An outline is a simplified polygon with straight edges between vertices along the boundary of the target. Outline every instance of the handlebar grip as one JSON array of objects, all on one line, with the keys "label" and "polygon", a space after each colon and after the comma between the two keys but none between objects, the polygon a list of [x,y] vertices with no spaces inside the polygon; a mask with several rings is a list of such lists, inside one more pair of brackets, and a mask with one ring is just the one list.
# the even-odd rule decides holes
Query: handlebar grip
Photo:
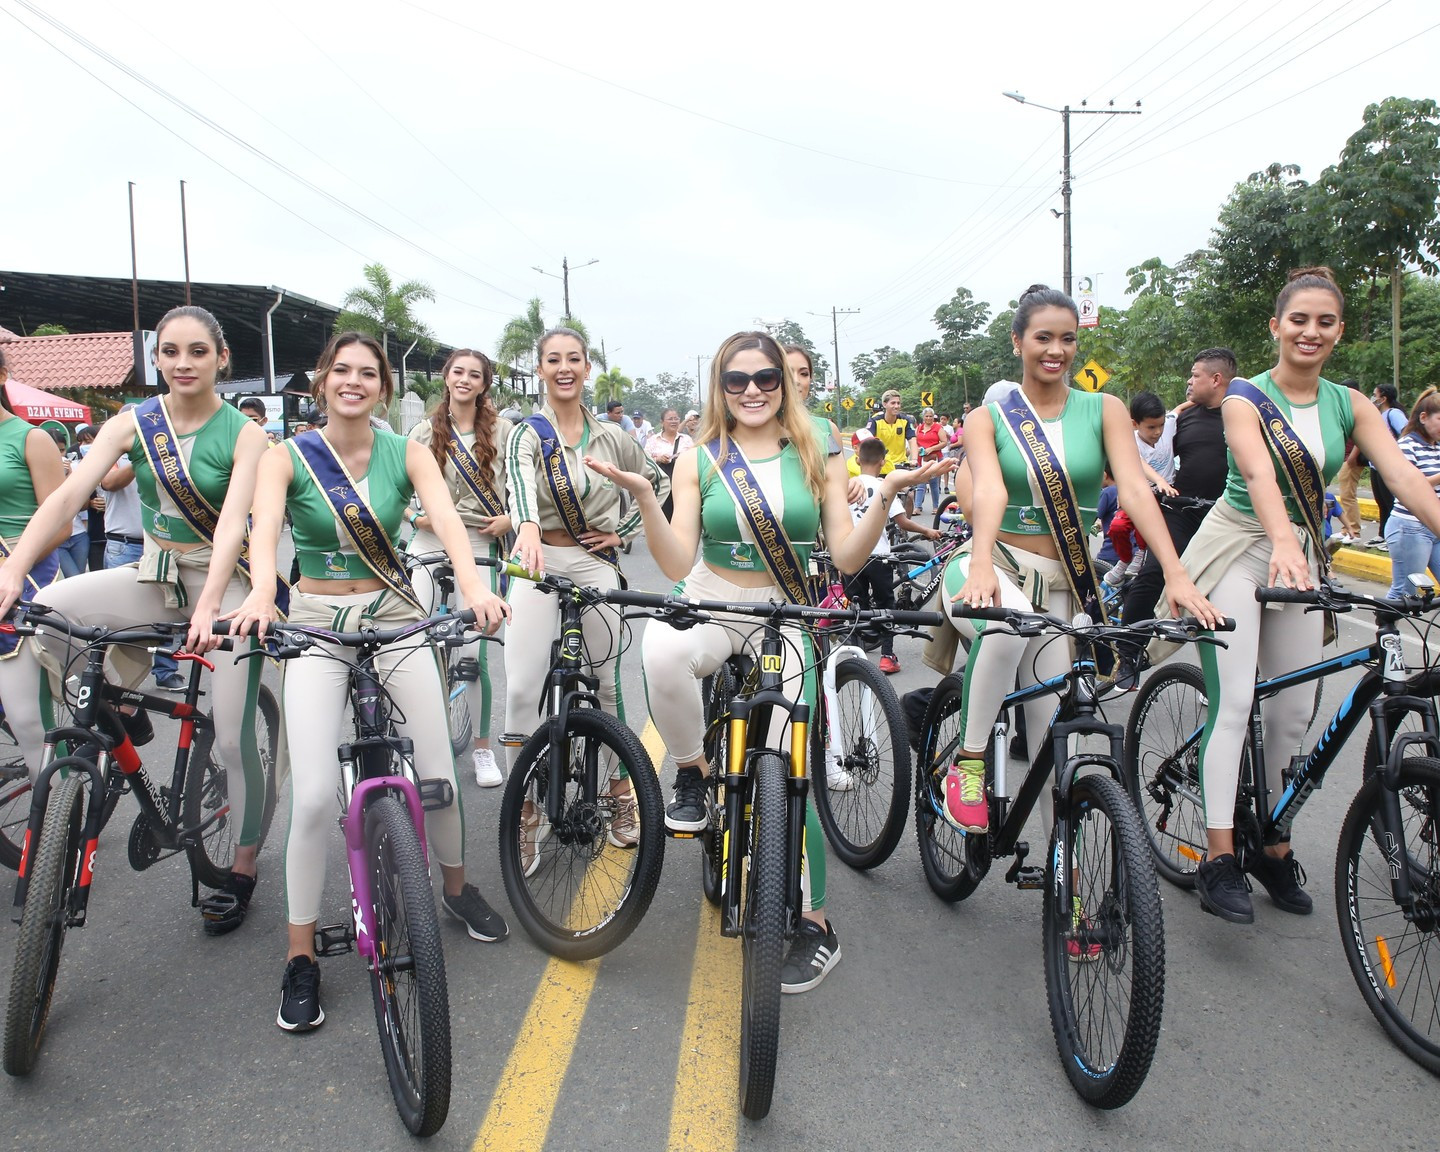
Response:
[{"label": "handlebar grip", "polygon": [[945,619],[943,614],[936,612],[914,611],[902,611],[890,611],[890,618],[897,624],[920,627],[931,627],[943,625]]},{"label": "handlebar grip", "polygon": [[1234,632],[1236,625],[1234,618],[1222,617],[1217,625],[1211,628],[1195,617],[1187,616],[1174,619],[1173,623],[1187,630],[1222,632]]},{"label": "handlebar grip", "polygon": [[1295,603],[1313,605],[1319,603],[1319,593],[1315,590],[1300,590],[1282,587],[1265,587],[1255,589],[1255,599],[1261,603]]},{"label": "handlebar grip", "polygon": [[966,604],[951,604],[951,615],[957,617],[983,620],[1004,622],[1010,619],[1010,610],[1000,607],[971,607]]},{"label": "handlebar grip", "polygon": [[656,608],[666,606],[670,598],[653,593],[628,589],[615,589],[606,591],[604,599],[609,603],[621,606],[643,608]]},{"label": "handlebar grip", "polygon": [[470,608],[465,608],[456,615],[463,625],[467,627],[474,624],[477,619],[475,611]]}]

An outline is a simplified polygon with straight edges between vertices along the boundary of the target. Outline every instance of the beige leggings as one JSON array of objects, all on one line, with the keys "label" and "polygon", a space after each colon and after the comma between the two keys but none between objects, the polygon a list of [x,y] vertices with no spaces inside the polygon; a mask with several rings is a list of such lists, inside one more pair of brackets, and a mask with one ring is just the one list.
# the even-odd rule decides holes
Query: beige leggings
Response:
[{"label": "beige leggings", "polygon": [[[263,805],[263,771],[256,740],[254,718],[262,661],[255,659],[234,663],[241,650],[253,647],[253,641],[242,641],[234,653],[212,652],[214,670],[200,707],[212,710],[215,728],[213,756],[227,771],[227,787],[233,810],[241,814],[239,844],[246,847],[258,841]],[[188,620],[191,608],[168,606],[165,585],[139,582],[137,567],[127,566],[80,575],[51,585],[36,595],[35,600],[64,614],[72,623],[116,629],[137,627],[150,622]],[[84,669],[79,646],[70,647],[66,637],[52,633],[34,638],[11,659],[0,663],[0,696],[32,776],[38,773],[45,732],[49,698],[59,699],[61,683],[53,674],[45,685],[36,645],[69,677]],[[107,677],[131,689],[140,687],[151,666],[149,654],[113,648],[107,658]],[[222,612],[238,607],[249,592],[249,582],[237,573],[232,577],[222,599]],[[193,569],[182,569],[192,599],[204,575]],[[154,763],[159,764],[172,754],[157,742]]]},{"label": "beige leggings", "polygon": [[[289,923],[308,924],[318,921],[325,874],[329,831],[336,817],[337,747],[350,731],[347,721],[349,676],[356,650],[321,643],[288,663],[284,688],[286,726],[291,758],[291,822],[286,847],[286,888]],[[384,648],[374,662],[391,701],[396,730],[413,741],[416,772],[421,779],[446,779],[454,789],[454,803],[426,813],[425,827],[432,853],[442,866],[453,867],[463,864],[463,813],[449,738],[444,689],[434,649],[422,634]],[[387,629],[422,617],[395,592],[320,597],[295,591],[291,598],[290,622],[351,632],[363,623]]]}]

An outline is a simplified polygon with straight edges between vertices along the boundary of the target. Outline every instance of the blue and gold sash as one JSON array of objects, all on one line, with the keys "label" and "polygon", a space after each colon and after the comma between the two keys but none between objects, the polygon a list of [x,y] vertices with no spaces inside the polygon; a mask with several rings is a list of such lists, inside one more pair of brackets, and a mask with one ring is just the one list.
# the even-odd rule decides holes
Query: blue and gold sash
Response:
[{"label": "blue and gold sash", "polygon": [[793,603],[813,605],[817,602],[807,568],[800,560],[799,555],[780,522],[774,515],[764,492],[754,481],[750,465],[732,439],[723,452],[718,438],[704,447],[758,544],[760,553],[776,583]]},{"label": "blue and gold sash", "polygon": [[1329,574],[1330,554],[1325,546],[1323,533],[1325,480],[1322,471],[1309,450],[1274,400],[1254,384],[1244,378],[1235,378],[1226,392],[1226,398],[1237,397],[1251,406],[1256,412],[1271,453],[1283,472],[1302,517],[1302,525],[1311,539],[1312,549],[1318,559],[1322,575]]},{"label": "blue and gold sash", "polygon": [[1094,620],[1101,620],[1097,583],[1088,545],[1087,533],[1069,477],[1048,440],[1041,420],[1031,407],[1022,390],[1016,388],[997,405],[1016,443],[1034,476],[1051,534],[1068,581],[1082,609]]},{"label": "blue and gold sash", "polygon": [[291,443],[317,488],[330,504],[338,526],[364,563],[392,590],[423,612],[423,608],[396,549],[367,500],[326,438],[316,429],[294,437]]},{"label": "blue and gold sash", "polygon": [[[132,410],[138,435],[157,483],[180,511],[184,520],[205,543],[213,546],[218,528],[219,513],[190,481],[185,460],[161,396],[153,396]],[[288,582],[277,573],[276,606],[283,615],[288,611],[290,588]],[[248,579],[251,572],[248,530],[241,546],[238,566]]]},{"label": "blue and gold sash", "polygon": [[496,517],[505,514],[504,505],[490,478],[484,471],[452,427],[449,438],[448,458],[479,503],[482,511],[488,517]]},{"label": "blue and gold sash", "polygon": [[[557,431],[547,418],[539,413],[525,418],[523,422],[530,425],[540,439],[546,481],[553,500],[568,533],[579,542],[582,534],[590,530],[565,457],[565,446]],[[602,550],[592,550],[592,554],[619,570],[619,557],[616,549],[609,548]]]}]

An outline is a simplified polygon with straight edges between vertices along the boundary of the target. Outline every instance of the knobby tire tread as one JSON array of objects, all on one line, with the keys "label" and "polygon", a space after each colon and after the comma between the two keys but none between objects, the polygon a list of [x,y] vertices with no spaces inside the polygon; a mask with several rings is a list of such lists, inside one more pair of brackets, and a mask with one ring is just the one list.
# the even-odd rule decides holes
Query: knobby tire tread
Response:
[{"label": "knobby tire tread", "polygon": [[786,762],[779,754],[767,752],[755,754],[750,766],[754,787],[751,816],[749,872],[744,895],[742,953],[740,1100],[742,1113],[751,1120],[762,1120],[770,1110],[778,1059],[782,969],[785,957],[786,908]]}]

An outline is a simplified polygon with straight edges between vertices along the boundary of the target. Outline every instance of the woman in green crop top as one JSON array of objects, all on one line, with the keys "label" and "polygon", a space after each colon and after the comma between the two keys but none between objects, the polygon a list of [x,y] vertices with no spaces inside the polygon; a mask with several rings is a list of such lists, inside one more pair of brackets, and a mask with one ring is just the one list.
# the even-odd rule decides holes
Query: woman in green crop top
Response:
[{"label": "woman in green crop top", "polygon": [[[370,413],[392,397],[392,375],[382,347],[373,338],[349,331],[331,339],[312,377],[315,400],[328,417],[326,428],[305,433],[268,453],[261,463],[253,510],[253,545],[256,570],[271,575],[285,513],[289,511],[301,576],[290,598],[289,620],[345,632],[369,623],[385,628],[424,618],[407,589],[389,583],[353,548],[314,469],[341,472],[371,516],[370,526],[394,547],[409,500],[417,494],[450,558],[461,595],[477,615],[477,626],[493,631],[507,615],[505,603],[486,588],[476,568],[466,534],[433,455],[420,443],[371,426]],[[325,875],[326,849],[335,814],[336,748],[341,743],[353,650],[320,643],[287,665],[284,690],[286,729],[291,751],[291,821],[286,847],[288,946],[277,1025],[290,1033],[309,1031],[323,1022],[314,939]],[[471,938],[488,941],[505,938],[507,925],[465,878],[463,814],[449,739],[444,686],[433,650],[423,633],[387,647],[375,660],[394,708],[398,733],[413,740],[415,769],[422,779],[443,779],[452,786],[454,803],[426,813],[426,836],[443,875],[442,908],[464,924]],[[278,618],[275,577],[257,575],[251,595],[231,616],[236,633],[265,629]]]},{"label": "woman in green crop top", "polygon": [[[1005,415],[1013,410],[1038,421],[1080,507],[1071,510],[1080,524],[1092,522],[1103,472],[1108,464],[1128,511],[1164,569],[1170,604],[1211,622],[1216,615],[1182,569],[1154,497],[1144,477],[1128,411],[1117,397],[1072,390],[1069,379],[1078,344],[1078,311],[1066,294],[1038,284],[1021,295],[1012,324],[1012,343],[1024,369],[1021,384],[1002,401],[975,410],[966,421],[964,438],[973,479],[972,538],[946,567],[945,585],[951,599],[973,606],[1001,605],[1071,618],[1080,607],[1062,564],[1043,496]],[[1025,640],[1007,626],[950,617],[948,623],[971,642],[960,713],[960,749],[946,776],[944,816],[951,825],[968,832],[986,832],[989,821],[983,761],[1003,698],[1019,676],[1021,687],[1064,673],[1071,665],[1070,647],[1049,634]],[[1031,742],[1042,740],[1055,702],[1044,696],[1025,708]]]},{"label": "woman in green crop top", "polygon": [[[673,475],[674,512],[668,522],[644,478],[599,460],[586,460],[590,467],[615,480],[636,497],[650,549],[666,578],[679,581],[686,595],[742,603],[788,598],[763,562],[748,517],[739,508],[716,464],[733,448],[742,453],[747,470],[792,544],[803,572],[818,531],[823,528],[834,563],[844,573],[856,572],[868,559],[880,535],[894,493],[953,467],[941,463],[914,471],[896,470],[881,483],[881,494],[857,526],[853,524],[846,495],[847,476],[837,443],[828,457],[798,394],[784,351],[768,334],[755,332],[730,336],[714,356],[704,422],[695,447],[678,458]],[[699,681],[715,672],[728,656],[751,649],[758,630],[752,618],[738,618],[734,624],[709,623],[682,630],[652,621],[643,634],[643,665],[651,718],[677,764],[676,794],[666,813],[667,826],[676,831],[702,831],[710,820],[711,789],[705,781],[712,771],[703,754],[703,722]],[[838,940],[825,915],[824,840],[812,805],[808,804],[802,874],[805,902],[804,920],[782,972],[783,990],[800,993],[818,984],[839,959]],[[792,698],[804,692],[814,706],[813,650],[802,631],[787,629],[783,687]],[[769,747],[780,747],[782,716],[768,735]]]},{"label": "woman in green crop top", "polygon": [[[217,376],[228,367],[229,349],[216,317],[201,307],[185,306],[168,311],[156,327],[156,365],[169,391],[104,424],[89,453],[73,469],[68,479],[42,504],[0,573],[0,613],[15,600],[23,578],[123,455],[132,461],[144,509],[145,548],[139,564],[92,572],[52,585],[36,598],[77,623],[121,628],[158,620],[190,620],[186,649],[202,655],[219,643],[210,626],[221,612],[239,606],[250,586],[240,562],[258,462],[269,442],[261,428],[222,401],[215,388]],[[241,924],[253,891],[265,782],[253,723],[261,669],[258,662],[226,659],[214,661],[209,698],[214,712],[216,760],[227,768],[227,790],[239,824],[231,875],[222,894],[201,903],[207,933],[227,933]],[[37,773],[45,729],[50,725],[49,693],[58,693],[65,676],[66,647],[37,636],[0,676],[0,689],[31,771]],[[133,688],[150,672],[150,655],[117,647],[108,656],[111,673]],[[168,488],[157,480],[141,427],[183,462],[183,473]],[[3,684],[28,671],[41,683],[40,699],[22,708]],[[176,498],[208,515],[199,528],[184,515]],[[40,679],[31,662],[43,664],[50,676]]]}]

